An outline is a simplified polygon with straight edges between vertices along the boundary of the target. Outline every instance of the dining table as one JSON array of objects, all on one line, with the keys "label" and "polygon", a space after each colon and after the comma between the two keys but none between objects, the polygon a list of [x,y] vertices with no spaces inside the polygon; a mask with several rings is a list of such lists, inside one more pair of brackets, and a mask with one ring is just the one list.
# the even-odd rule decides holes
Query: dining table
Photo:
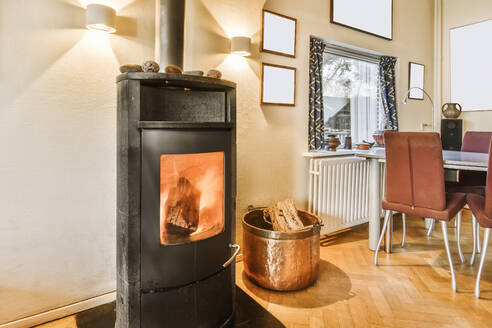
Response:
[{"label": "dining table", "polygon": [[[369,150],[357,150],[353,151],[353,155],[363,158],[369,161],[369,182],[368,186],[369,190],[369,211],[368,215],[369,227],[369,248],[374,251],[377,246],[380,233],[381,215],[382,211],[381,206],[381,181],[384,181],[381,176],[383,171],[380,166],[385,162],[385,147],[374,147]],[[443,165],[445,169],[476,171],[487,171],[489,154],[485,153],[455,151],[443,150]],[[387,242],[391,243],[392,232],[388,229]],[[385,247],[386,252],[391,252],[391,247]],[[427,219],[427,226],[433,220]]]}]

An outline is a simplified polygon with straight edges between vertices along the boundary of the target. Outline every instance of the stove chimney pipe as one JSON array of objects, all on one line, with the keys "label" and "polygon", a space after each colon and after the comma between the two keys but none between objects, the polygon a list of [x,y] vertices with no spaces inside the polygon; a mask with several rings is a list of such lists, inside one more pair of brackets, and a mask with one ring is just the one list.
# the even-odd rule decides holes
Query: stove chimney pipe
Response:
[{"label": "stove chimney pipe", "polygon": [[156,48],[156,58],[162,70],[166,65],[176,65],[183,69],[184,45],[185,4],[185,0],[158,0],[157,3],[158,8],[157,9]]}]

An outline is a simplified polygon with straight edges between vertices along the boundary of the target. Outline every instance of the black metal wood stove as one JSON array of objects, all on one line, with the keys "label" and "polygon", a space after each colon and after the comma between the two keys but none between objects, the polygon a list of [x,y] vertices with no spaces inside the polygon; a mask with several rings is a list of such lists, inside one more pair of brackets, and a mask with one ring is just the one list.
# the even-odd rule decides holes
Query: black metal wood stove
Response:
[{"label": "black metal wood stove", "polygon": [[190,327],[221,327],[230,323],[234,311],[235,271],[233,259],[239,248],[234,244],[235,230],[236,157],[236,117],[235,84],[224,80],[175,74],[149,73],[125,73],[117,78],[118,90],[117,131],[118,135],[117,236],[117,328]]}]

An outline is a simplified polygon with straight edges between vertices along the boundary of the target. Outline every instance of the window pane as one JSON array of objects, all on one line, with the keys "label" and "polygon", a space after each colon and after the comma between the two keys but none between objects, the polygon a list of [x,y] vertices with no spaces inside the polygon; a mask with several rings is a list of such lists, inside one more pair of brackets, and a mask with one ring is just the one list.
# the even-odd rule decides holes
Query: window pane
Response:
[{"label": "window pane", "polygon": [[373,141],[372,134],[383,127],[383,122],[378,95],[378,65],[370,62],[337,55],[325,52],[323,66],[322,79],[325,129],[325,137],[329,134],[336,134],[343,144],[346,136],[351,136],[354,145],[363,141]]}]

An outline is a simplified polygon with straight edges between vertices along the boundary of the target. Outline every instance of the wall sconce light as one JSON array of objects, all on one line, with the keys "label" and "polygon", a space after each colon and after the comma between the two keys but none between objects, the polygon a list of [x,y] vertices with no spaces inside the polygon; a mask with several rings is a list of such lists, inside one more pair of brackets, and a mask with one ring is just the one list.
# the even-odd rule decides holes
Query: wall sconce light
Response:
[{"label": "wall sconce light", "polygon": [[88,4],[86,10],[86,25],[87,29],[92,30],[105,31],[103,32],[112,33],[116,32],[115,23],[115,19],[116,13],[115,9],[108,6],[97,4]]},{"label": "wall sconce light", "polygon": [[251,38],[247,37],[239,36],[235,37],[231,37],[231,54],[234,54],[242,56],[247,56],[251,55]]}]

